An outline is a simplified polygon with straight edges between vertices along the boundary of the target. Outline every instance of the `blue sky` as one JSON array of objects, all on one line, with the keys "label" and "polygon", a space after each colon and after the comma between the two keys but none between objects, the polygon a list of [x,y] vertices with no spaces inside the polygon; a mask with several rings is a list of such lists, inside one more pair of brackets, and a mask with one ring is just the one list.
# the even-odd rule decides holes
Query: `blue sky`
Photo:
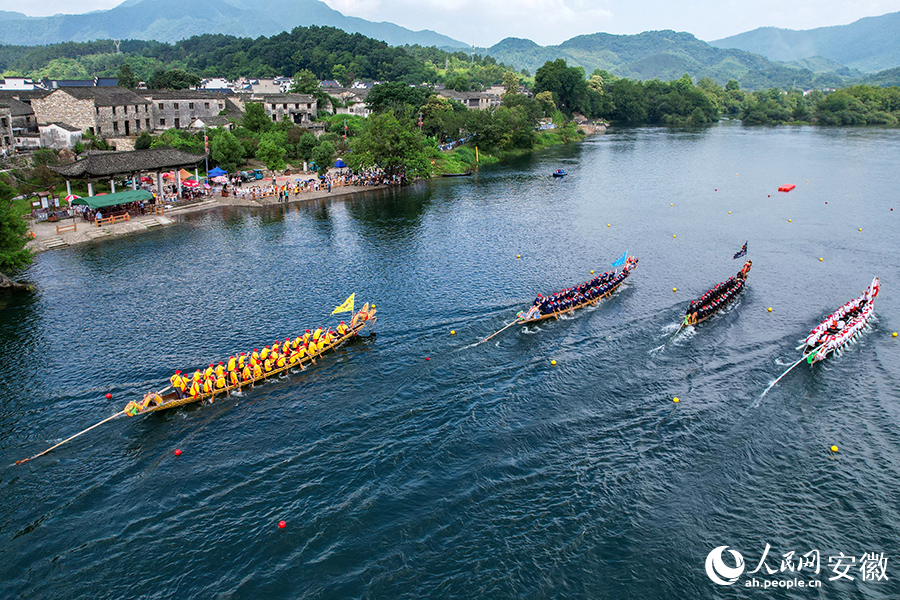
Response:
[{"label": "blue sky", "polygon": [[[694,0],[690,2],[674,2],[663,0],[324,0],[328,5],[348,16],[356,16],[374,21],[388,21],[414,30],[431,29],[467,43],[482,47],[490,46],[507,37],[524,37],[543,45],[557,44],[577,35],[600,32],[629,34],[658,29],[670,29],[689,32],[704,40],[713,40],[764,26],[804,29],[849,23],[863,17],[900,11],[900,0],[750,0]],[[0,0],[0,10],[9,10],[39,16],[61,13],[79,13],[111,8],[122,0],[46,0],[24,3],[20,0]]]}]

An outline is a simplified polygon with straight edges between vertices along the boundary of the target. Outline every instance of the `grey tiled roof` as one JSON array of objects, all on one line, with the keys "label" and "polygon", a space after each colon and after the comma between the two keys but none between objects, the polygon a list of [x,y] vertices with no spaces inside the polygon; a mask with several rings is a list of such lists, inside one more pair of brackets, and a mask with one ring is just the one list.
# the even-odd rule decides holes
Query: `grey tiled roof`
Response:
[{"label": "grey tiled roof", "polygon": [[193,154],[170,148],[151,149],[121,152],[110,152],[99,154],[93,154],[87,157],[68,164],[49,167],[64,177],[82,178],[103,177],[136,172],[143,172],[197,165],[206,157],[202,154]]}]

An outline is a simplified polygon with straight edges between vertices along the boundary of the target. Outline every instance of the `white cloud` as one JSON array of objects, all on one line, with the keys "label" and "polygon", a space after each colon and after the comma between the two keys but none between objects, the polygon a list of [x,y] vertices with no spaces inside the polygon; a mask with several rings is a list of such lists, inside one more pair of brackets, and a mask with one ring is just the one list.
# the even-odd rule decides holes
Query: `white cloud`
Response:
[{"label": "white cloud", "polygon": [[24,3],[20,0],[0,0],[0,10],[24,13],[29,16],[51,16],[57,14],[77,14],[113,8],[122,2],[122,0],[46,0],[40,2],[32,2]]}]

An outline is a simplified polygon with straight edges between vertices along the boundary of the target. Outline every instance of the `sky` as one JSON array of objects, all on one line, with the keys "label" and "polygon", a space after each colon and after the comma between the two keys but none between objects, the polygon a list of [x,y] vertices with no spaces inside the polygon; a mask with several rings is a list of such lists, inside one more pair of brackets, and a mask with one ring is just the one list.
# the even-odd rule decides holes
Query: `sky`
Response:
[{"label": "sky", "polygon": [[[509,36],[530,39],[541,45],[554,45],[578,35],[600,32],[619,34],[632,34],[650,30],[669,29],[688,32],[703,40],[709,41],[765,26],[801,29],[846,24],[867,16],[874,16],[900,11],[900,0],[695,0],[676,2],[669,0],[324,0],[328,5],[344,14],[374,21],[387,21],[415,30],[430,29],[466,43],[486,48]],[[61,13],[81,13],[115,7],[122,0],[45,0],[24,3],[20,0],[0,0],[0,10],[23,12],[31,16],[43,16]]]}]

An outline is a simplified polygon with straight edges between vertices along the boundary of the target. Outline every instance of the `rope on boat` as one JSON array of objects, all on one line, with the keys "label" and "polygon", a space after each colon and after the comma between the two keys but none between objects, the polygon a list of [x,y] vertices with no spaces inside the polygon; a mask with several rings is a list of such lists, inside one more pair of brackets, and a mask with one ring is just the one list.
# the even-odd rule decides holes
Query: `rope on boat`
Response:
[{"label": "rope on boat", "polygon": [[15,462],[15,465],[20,465],[46,454],[55,449],[87,432],[105,423],[125,414],[125,409],[93,425],[70,437],[62,441],[40,453],[28,458],[19,460]]}]

